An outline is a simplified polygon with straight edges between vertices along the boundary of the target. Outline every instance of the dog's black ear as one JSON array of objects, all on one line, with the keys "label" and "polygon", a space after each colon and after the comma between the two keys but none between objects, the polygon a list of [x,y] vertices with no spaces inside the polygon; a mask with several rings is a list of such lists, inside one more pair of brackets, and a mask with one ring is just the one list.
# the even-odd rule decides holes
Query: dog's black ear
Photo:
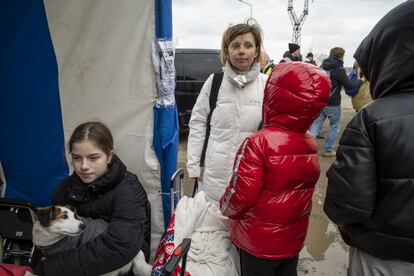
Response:
[{"label": "dog's black ear", "polygon": [[34,218],[39,221],[40,224],[44,227],[50,226],[49,225],[52,218],[55,207],[53,206],[50,207],[42,208],[38,208],[36,212],[34,214]]},{"label": "dog's black ear", "polygon": [[65,205],[65,207],[72,211],[74,214],[75,219],[79,219],[79,216],[78,216],[76,207],[75,207],[71,205]]},{"label": "dog's black ear", "polygon": [[70,205],[66,205],[63,207],[65,207],[74,212],[76,212],[76,208],[74,206]]}]

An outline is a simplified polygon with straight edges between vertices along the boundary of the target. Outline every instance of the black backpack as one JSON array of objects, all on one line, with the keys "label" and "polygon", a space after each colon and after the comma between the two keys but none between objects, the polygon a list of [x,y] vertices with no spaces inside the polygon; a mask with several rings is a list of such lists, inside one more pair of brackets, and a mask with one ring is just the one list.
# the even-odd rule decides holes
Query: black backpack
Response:
[{"label": "black backpack", "polygon": [[[222,72],[218,73],[214,73],[213,80],[210,93],[209,101],[210,111],[207,117],[206,135],[205,138],[201,155],[200,160],[200,167],[203,167],[204,165],[206,151],[210,134],[211,128],[210,121],[211,123],[211,117],[214,110],[215,109],[218,96],[219,89],[221,85],[222,79],[224,74],[225,73]],[[193,190],[192,195],[193,198],[194,196],[198,190],[198,179],[196,178],[195,177]]]}]

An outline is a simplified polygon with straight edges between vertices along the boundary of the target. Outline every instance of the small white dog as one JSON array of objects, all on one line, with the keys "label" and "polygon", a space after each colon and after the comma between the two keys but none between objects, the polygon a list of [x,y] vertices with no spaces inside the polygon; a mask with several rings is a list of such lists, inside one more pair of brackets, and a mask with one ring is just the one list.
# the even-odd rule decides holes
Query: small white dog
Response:
[{"label": "small white dog", "polygon": [[[78,244],[86,242],[93,239],[100,234],[106,231],[108,223],[101,219],[82,218],[78,217],[73,208],[66,206],[56,206],[42,208],[38,208],[33,214],[34,223],[32,233],[34,245],[41,249],[45,256],[75,248]],[[120,268],[114,271],[104,274],[104,276],[121,275],[125,274],[130,270],[132,266],[134,274],[138,276],[146,276],[151,274],[151,265],[146,263],[144,255],[141,250],[132,261]],[[33,275],[32,273],[26,272],[25,276]]]}]

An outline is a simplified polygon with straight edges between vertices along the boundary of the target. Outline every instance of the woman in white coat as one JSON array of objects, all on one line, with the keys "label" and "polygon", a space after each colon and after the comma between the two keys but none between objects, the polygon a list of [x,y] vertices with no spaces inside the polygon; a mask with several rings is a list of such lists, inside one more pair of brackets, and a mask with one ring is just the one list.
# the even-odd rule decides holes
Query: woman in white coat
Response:
[{"label": "woman in white coat", "polygon": [[210,125],[211,129],[205,156],[204,171],[199,164],[206,135],[207,120],[210,110],[209,100],[213,78],[213,74],[209,77],[202,88],[192,112],[189,126],[190,130],[188,140],[188,156],[187,169],[190,178],[198,178],[201,191],[205,191],[209,199],[217,204],[228,184],[231,174],[232,166],[237,149],[244,139],[257,130],[261,121],[261,116],[263,93],[267,76],[260,72],[260,66],[262,43],[262,34],[259,25],[237,24],[226,29],[222,37],[221,54],[221,61],[224,66],[224,74],[218,94],[216,105],[211,117]]}]

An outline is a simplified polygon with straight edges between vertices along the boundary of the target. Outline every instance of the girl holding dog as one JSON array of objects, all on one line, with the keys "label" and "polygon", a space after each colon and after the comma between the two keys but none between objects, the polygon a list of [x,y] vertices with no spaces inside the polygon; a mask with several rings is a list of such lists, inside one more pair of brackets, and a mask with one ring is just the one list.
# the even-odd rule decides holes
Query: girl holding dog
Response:
[{"label": "girl holding dog", "polygon": [[68,144],[69,152],[71,156],[74,172],[61,183],[53,193],[53,203],[61,205],[69,204],[76,207],[79,216],[103,219],[109,223],[107,231],[103,233],[91,241],[81,245],[77,248],[48,256],[36,269],[36,274],[43,275],[97,275],[112,271],[124,265],[133,259],[141,249],[148,257],[149,251],[148,237],[149,231],[148,201],[146,193],[135,174],[129,172],[118,156],[113,153],[113,140],[111,132],[104,124],[97,122],[88,122],[80,125],[75,129]]}]

